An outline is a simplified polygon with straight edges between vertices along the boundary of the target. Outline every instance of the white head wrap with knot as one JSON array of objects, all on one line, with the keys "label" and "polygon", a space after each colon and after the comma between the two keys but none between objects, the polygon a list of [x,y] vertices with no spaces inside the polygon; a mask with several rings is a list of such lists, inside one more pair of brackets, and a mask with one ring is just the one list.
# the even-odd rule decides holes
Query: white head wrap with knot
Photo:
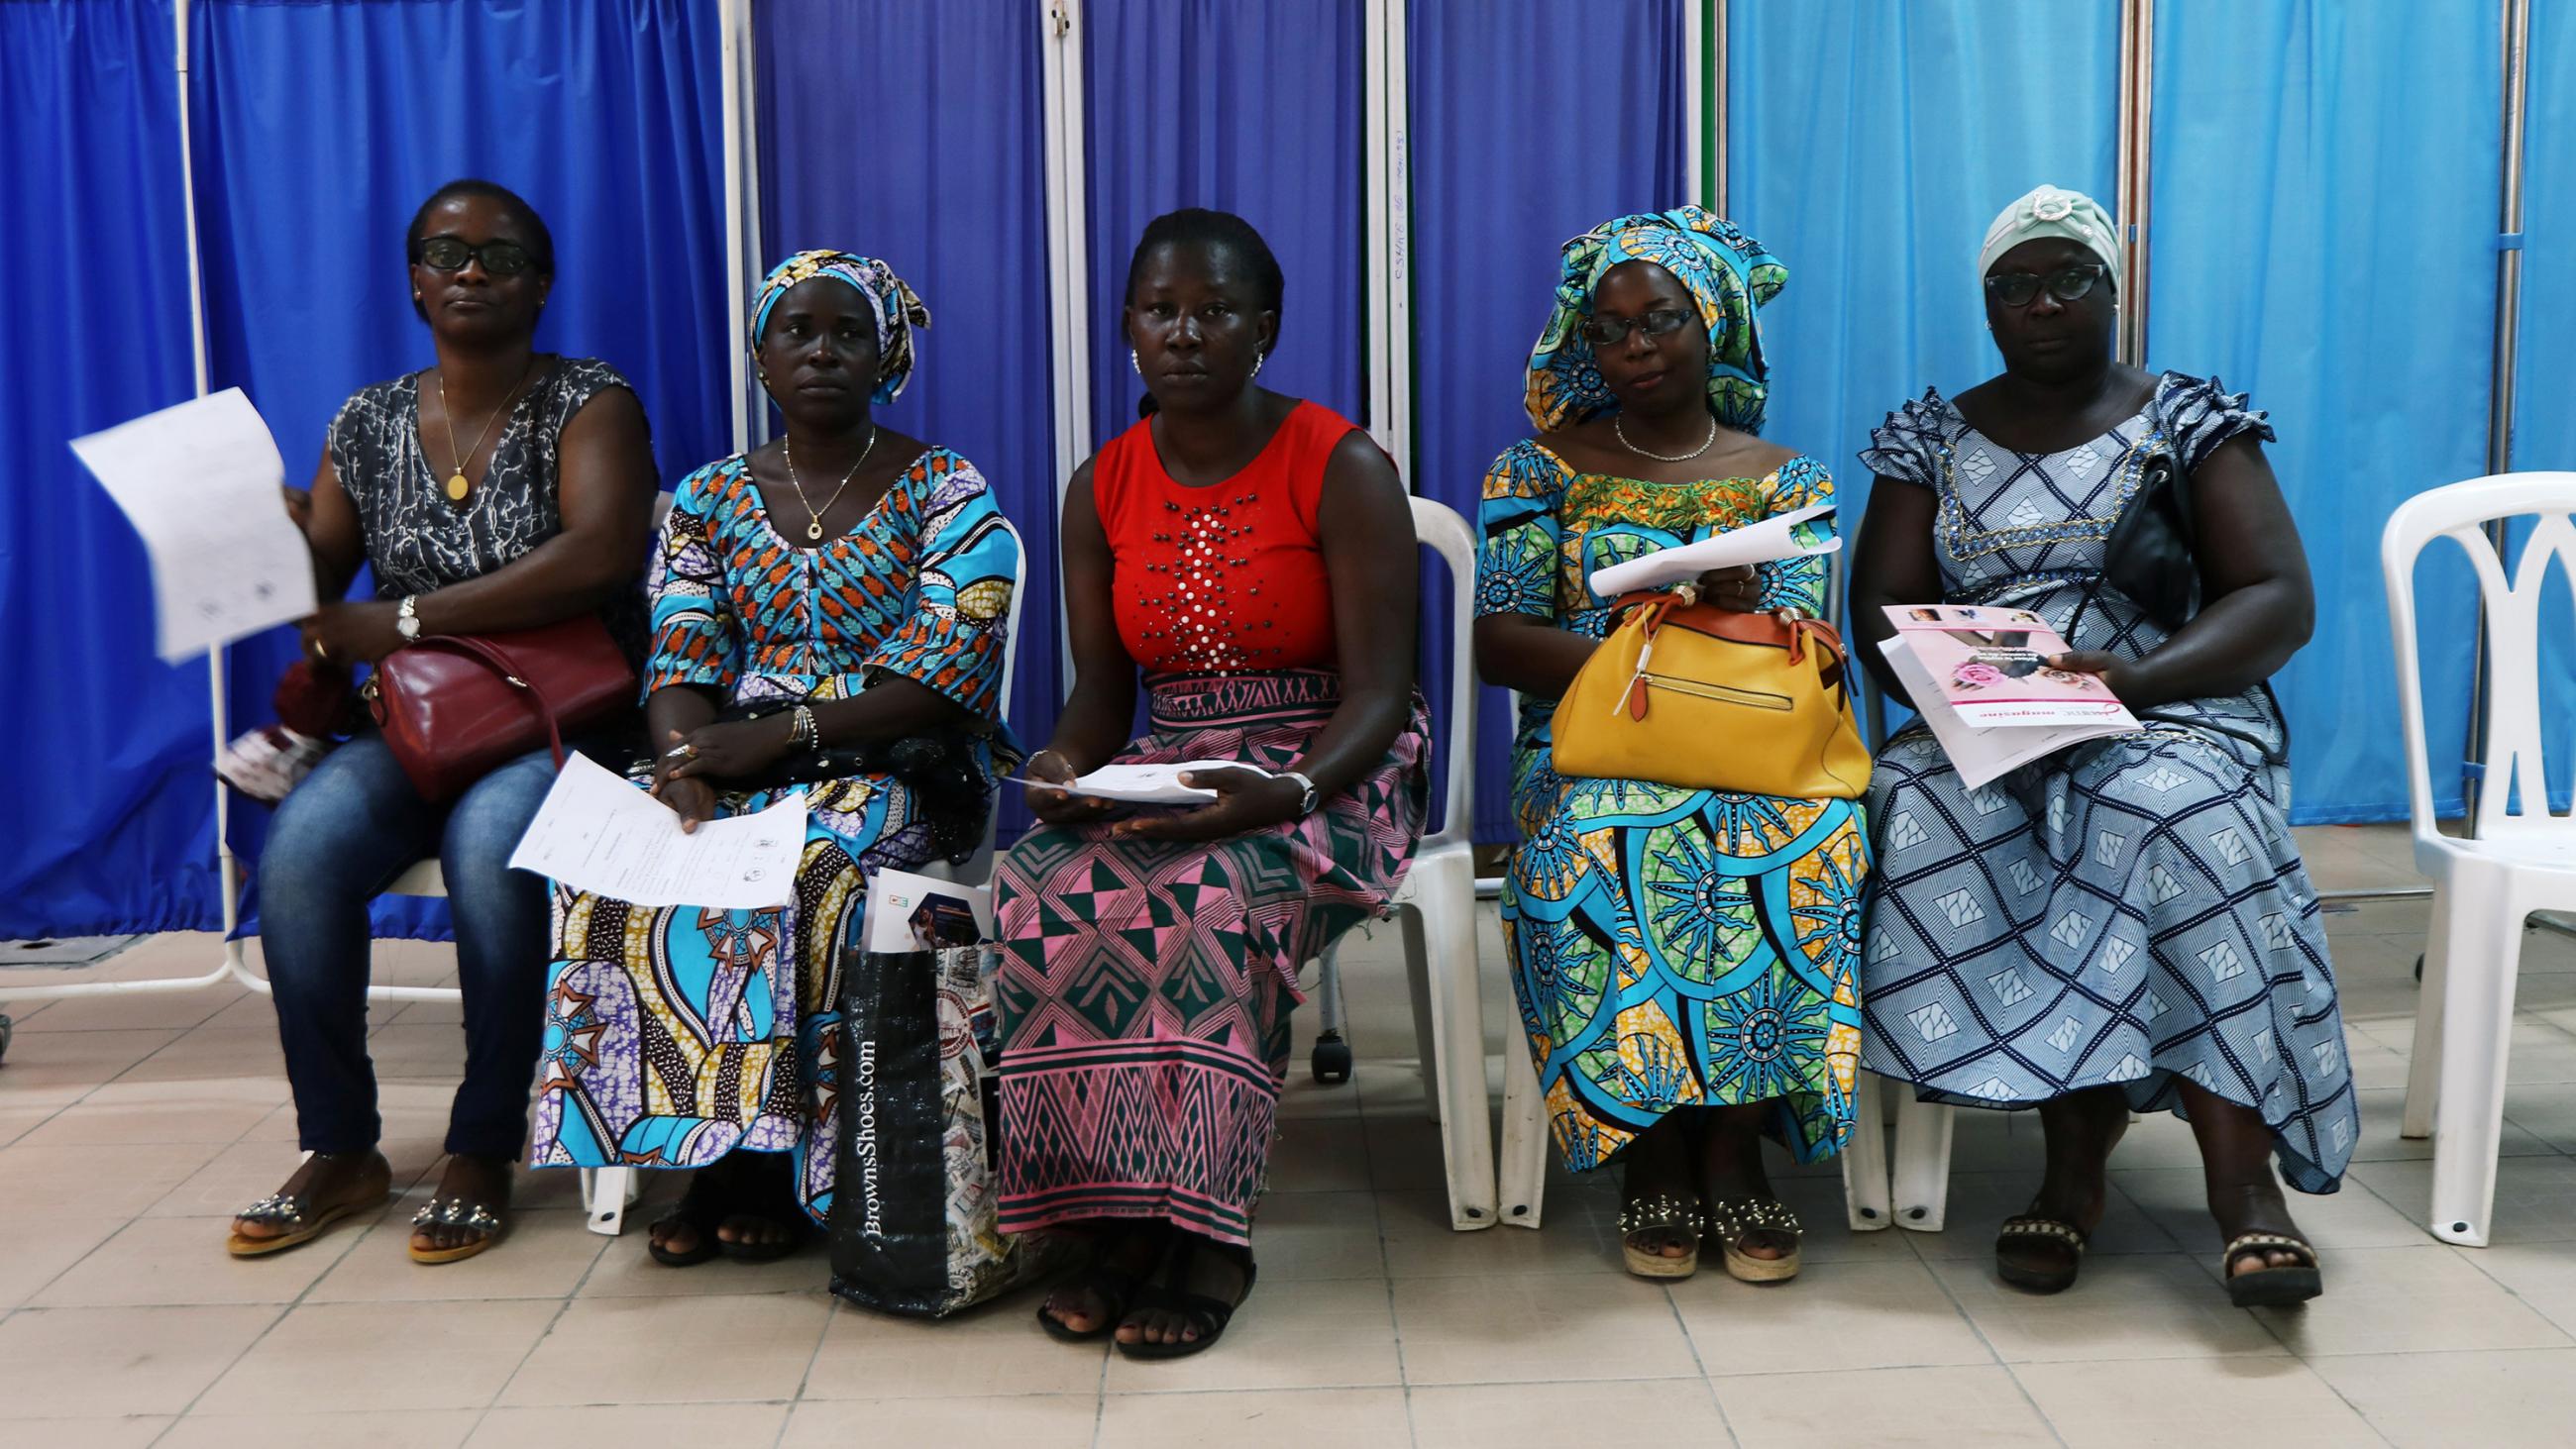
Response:
[{"label": "white head wrap with knot", "polygon": [[2117,227],[2108,212],[2089,196],[2043,183],[2007,206],[1994,219],[1987,230],[1977,265],[1980,284],[1999,257],[2023,242],[2039,238],[2062,237],[2082,243],[2104,262],[2116,290],[2123,277],[2123,250]]}]

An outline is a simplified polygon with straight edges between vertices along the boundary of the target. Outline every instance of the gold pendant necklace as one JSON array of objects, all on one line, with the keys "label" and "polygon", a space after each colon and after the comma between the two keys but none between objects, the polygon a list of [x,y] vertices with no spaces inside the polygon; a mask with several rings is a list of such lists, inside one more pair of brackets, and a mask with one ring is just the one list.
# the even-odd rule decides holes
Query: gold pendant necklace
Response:
[{"label": "gold pendant necklace", "polygon": [[786,467],[799,499],[809,510],[809,522],[805,530],[808,541],[819,541],[824,537],[822,514],[835,504],[872,452],[879,430],[872,424],[870,433],[858,459],[820,510],[814,507],[795,470],[792,458],[792,441],[782,435],[782,452]]},{"label": "gold pendant necklace", "polygon": [[506,416],[533,368],[534,362],[532,357],[503,404],[490,415],[472,450],[463,454],[457,451],[454,437],[453,416],[444,392],[443,374],[435,375],[442,409],[442,419],[454,464],[453,470],[444,485],[445,496],[454,504],[462,504],[468,499],[472,486],[465,473],[466,463],[472,452],[480,451],[493,426],[501,417]]}]

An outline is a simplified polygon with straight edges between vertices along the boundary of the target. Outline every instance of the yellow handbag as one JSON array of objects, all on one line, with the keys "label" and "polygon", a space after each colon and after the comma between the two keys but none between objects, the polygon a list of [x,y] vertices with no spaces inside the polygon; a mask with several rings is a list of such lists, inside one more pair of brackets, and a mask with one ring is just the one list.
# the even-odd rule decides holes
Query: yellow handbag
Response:
[{"label": "yellow handbag", "polygon": [[1853,719],[1844,646],[1831,625],[1789,613],[1740,614],[1699,603],[1691,591],[1631,593],[1617,602],[1626,617],[1584,664],[1553,714],[1553,761],[1556,772],[1567,777],[1639,780],[1681,787],[1798,799],[1859,798],[1869,785],[1871,758]]}]

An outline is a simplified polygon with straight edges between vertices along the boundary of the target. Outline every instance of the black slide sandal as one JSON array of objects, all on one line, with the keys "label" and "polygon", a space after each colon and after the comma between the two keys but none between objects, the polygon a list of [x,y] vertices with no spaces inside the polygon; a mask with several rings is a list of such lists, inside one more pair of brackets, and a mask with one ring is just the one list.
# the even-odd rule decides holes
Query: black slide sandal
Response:
[{"label": "black slide sandal", "polygon": [[692,1227],[697,1233],[697,1246],[684,1252],[671,1250],[657,1240],[648,1239],[648,1253],[654,1261],[670,1267],[691,1267],[710,1261],[718,1254],[717,1225],[724,1215],[720,1200],[720,1192],[701,1169],[672,1209],[652,1225],[655,1231],[674,1225]]},{"label": "black slide sandal", "polygon": [[1048,1310],[1053,1298],[1039,1304],[1036,1315],[1040,1326],[1054,1340],[1067,1343],[1095,1342],[1112,1335],[1134,1301],[1140,1284],[1140,1277],[1095,1261],[1080,1273],[1075,1281],[1094,1295],[1102,1306],[1098,1326],[1088,1331],[1075,1330]]},{"label": "black slide sandal", "polygon": [[[2277,1233],[2256,1232],[2242,1235],[2230,1242],[2222,1253],[2221,1268],[2232,1304],[2241,1308],[2295,1306],[2322,1295],[2321,1265],[2316,1249],[2304,1240]],[[2287,1251],[2303,1259],[2298,1265],[2260,1267],[2242,1274],[2232,1271],[2241,1257],[2275,1250]]]},{"label": "black slide sandal", "polygon": [[1179,1289],[1178,1282],[1185,1280],[1190,1262],[1198,1251],[1227,1251],[1214,1244],[1197,1239],[1175,1254],[1164,1284],[1142,1289],[1132,1308],[1158,1308],[1186,1314],[1190,1326],[1200,1330],[1199,1338],[1170,1343],[1116,1342],[1117,1351],[1131,1360],[1172,1360],[1192,1356],[1211,1348],[1222,1336],[1234,1312],[1247,1300],[1257,1279],[1257,1266],[1247,1250],[1238,1249],[1244,1280],[1239,1296],[1232,1303]]}]

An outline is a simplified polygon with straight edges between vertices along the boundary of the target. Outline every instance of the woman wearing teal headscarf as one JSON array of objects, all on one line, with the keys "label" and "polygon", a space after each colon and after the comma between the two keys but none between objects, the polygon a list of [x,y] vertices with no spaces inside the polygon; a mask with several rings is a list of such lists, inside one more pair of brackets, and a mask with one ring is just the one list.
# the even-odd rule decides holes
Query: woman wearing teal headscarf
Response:
[{"label": "woman wearing teal headscarf", "polygon": [[[1759,439],[1768,375],[1755,313],[1787,280],[1783,266],[1732,224],[1696,207],[1619,217],[1567,243],[1552,312],[1528,367],[1527,411],[1540,433],[1503,452],[1483,482],[1476,649],[1483,677],[1521,693],[1513,803],[1523,835],[1506,878],[1502,922],[1517,995],[1557,1145],[1576,1172],[1627,1163],[1621,1224],[1630,1272],[1667,1279],[1695,1272],[1703,1227],[1714,1231],[1730,1274],[1750,1280],[1780,1280],[1797,1272],[1799,1225],[1765,1183],[1758,1144],[1767,1131],[1805,1162],[1831,1155],[1847,1141],[1860,1032],[1854,954],[1868,854],[1856,803],[1733,795],[1632,780],[1565,779],[1551,768],[1550,721],[1557,700],[1615,620],[1587,576],[1604,565],[1831,500],[1834,484],[1817,460]],[[1703,576],[1703,597],[1731,609],[1823,611],[1823,560],[1812,557]]]},{"label": "woman wearing teal headscarf", "polygon": [[835,1097],[844,1060],[838,963],[857,940],[872,874],[962,857],[980,843],[1003,732],[999,684],[1018,547],[978,471],[955,452],[894,433],[874,416],[904,388],[925,309],[885,263],[846,252],[800,252],[770,273],[754,302],[750,349],[786,427],[779,441],[699,468],[679,484],[652,567],[647,717],[656,753],[632,774],[688,823],[753,813],[800,789],[807,799],[807,834],[790,903],[761,911],[641,905],[556,886],[554,955],[532,1161],[535,1166],[702,1168],[675,1209],[653,1228],[649,1251],[664,1264],[778,1257],[827,1212],[835,1179]]}]

